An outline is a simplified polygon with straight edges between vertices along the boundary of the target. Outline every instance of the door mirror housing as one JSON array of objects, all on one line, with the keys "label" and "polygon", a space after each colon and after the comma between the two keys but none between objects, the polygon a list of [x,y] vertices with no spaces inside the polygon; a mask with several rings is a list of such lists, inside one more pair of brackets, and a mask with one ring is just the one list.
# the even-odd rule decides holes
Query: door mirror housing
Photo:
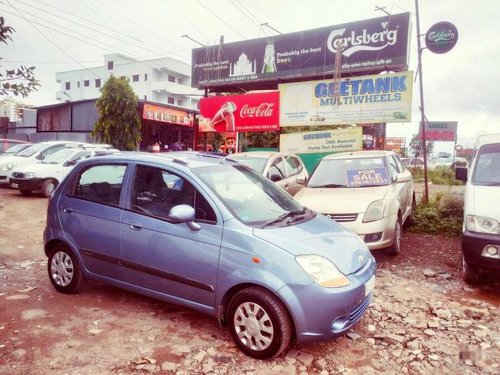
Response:
[{"label": "door mirror housing", "polygon": [[280,174],[276,173],[272,173],[269,177],[271,181],[275,182],[280,181],[282,180],[282,176]]},{"label": "door mirror housing", "polygon": [[194,208],[190,206],[185,204],[181,204],[173,207],[170,210],[167,217],[171,222],[176,223],[186,223],[191,230],[195,231],[200,230],[201,226],[194,221],[195,217],[195,212]]},{"label": "door mirror housing", "polygon": [[305,185],[306,181],[307,183],[307,178],[304,176],[300,176],[296,178],[296,183],[301,185]]}]

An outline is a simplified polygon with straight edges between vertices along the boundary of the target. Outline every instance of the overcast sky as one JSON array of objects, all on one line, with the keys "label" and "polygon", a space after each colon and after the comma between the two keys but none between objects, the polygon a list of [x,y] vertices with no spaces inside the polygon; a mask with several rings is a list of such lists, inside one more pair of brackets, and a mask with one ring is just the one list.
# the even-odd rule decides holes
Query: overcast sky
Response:
[{"label": "overcast sky", "polygon": [[[410,69],[416,73],[417,63],[415,0],[181,0],[0,0],[0,12],[7,24],[15,28],[12,43],[0,45],[0,63],[5,69],[21,65],[36,66],[35,74],[43,86],[24,100],[28,104],[43,105],[56,103],[55,94],[61,88],[55,81],[55,72],[103,66],[103,54],[118,52],[139,59],[148,59],[168,56],[190,63],[192,48],[199,47],[196,43],[182,36],[186,34],[204,44],[216,44],[222,34],[226,43],[277,34],[270,27],[260,25],[266,22],[281,33],[287,33],[384,16],[384,12],[375,10],[376,5],[391,14],[411,12],[412,31],[410,53]],[[449,21],[457,27],[459,34],[458,43],[449,53],[440,55],[423,50],[424,95],[426,115],[429,121],[458,121],[458,141],[467,147],[478,134],[500,132],[500,102],[498,98],[500,49],[499,0],[460,1],[456,0],[419,0],[421,34],[436,22]],[[412,122],[387,124],[387,135],[409,137],[417,132],[420,115],[419,80],[414,83]],[[438,150],[451,150],[454,145],[440,141],[437,145]]]}]

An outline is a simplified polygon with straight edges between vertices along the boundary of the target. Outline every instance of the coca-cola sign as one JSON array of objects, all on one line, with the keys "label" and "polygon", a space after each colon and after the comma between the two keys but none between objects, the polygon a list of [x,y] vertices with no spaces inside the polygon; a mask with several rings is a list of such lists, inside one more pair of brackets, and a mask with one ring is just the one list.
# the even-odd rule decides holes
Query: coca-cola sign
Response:
[{"label": "coca-cola sign", "polygon": [[202,132],[214,131],[219,132],[238,131],[242,132],[253,131],[272,131],[279,130],[279,91],[269,92],[227,96],[217,96],[202,98],[200,101],[200,107],[199,130]]},{"label": "coca-cola sign", "polygon": [[[263,38],[192,49],[192,86],[199,88],[217,88],[221,90],[229,86],[244,86],[248,89],[275,89],[278,82],[284,82],[288,79],[305,78],[318,79],[334,73],[336,69],[336,61],[341,64],[340,70],[351,73],[377,74],[382,71],[389,70],[397,72],[408,70],[409,33],[410,13],[402,13],[378,18]],[[337,52],[341,53],[340,59],[336,59]]]}]

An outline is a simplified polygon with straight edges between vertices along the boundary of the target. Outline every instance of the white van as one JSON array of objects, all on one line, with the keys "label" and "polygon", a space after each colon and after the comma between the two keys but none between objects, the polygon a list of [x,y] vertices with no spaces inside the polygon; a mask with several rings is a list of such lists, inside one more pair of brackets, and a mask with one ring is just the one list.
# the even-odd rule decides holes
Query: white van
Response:
[{"label": "white van", "polygon": [[456,168],[456,178],[465,182],[464,211],[464,217],[462,241],[462,256],[463,278],[467,283],[472,284],[478,282],[478,269],[487,269],[500,273],[500,211],[499,207],[500,197],[500,134],[491,134],[478,137],[476,143],[474,156],[469,168]]}]

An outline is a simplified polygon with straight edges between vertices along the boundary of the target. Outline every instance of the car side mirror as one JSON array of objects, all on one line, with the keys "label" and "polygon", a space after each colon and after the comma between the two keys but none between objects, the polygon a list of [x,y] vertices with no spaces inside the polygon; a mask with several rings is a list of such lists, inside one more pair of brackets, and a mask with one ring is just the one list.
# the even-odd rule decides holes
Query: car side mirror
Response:
[{"label": "car side mirror", "polygon": [[400,183],[409,182],[411,179],[411,174],[409,171],[405,171],[407,172],[399,173],[397,176],[396,182]]},{"label": "car side mirror", "polygon": [[76,161],[74,160],[69,160],[71,161],[67,161],[62,165],[65,167],[73,166],[76,165]]},{"label": "car side mirror", "polygon": [[455,179],[462,181],[465,183],[467,180],[467,176],[468,168],[466,167],[456,167],[455,172]]},{"label": "car side mirror", "polygon": [[306,181],[307,183],[307,178],[304,176],[300,176],[296,178],[296,183],[301,185],[305,185]]},{"label": "car side mirror", "polygon": [[186,223],[191,230],[196,231],[200,230],[201,226],[197,223],[194,222],[195,216],[195,212],[194,208],[190,206],[185,204],[181,204],[173,207],[170,210],[167,217],[171,222],[176,223]]},{"label": "car side mirror", "polygon": [[276,182],[282,180],[282,176],[280,174],[276,173],[272,173],[269,177],[271,181]]}]

